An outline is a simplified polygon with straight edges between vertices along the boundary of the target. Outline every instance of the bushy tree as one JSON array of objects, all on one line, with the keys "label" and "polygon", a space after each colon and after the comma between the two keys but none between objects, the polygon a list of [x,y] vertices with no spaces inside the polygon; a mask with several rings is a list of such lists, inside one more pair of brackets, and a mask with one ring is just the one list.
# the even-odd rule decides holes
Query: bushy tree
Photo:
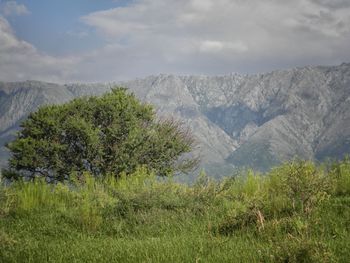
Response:
[{"label": "bushy tree", "polygon": [[3,175],[10,177],[25,177],[29,178],[44,177],[49,180],[60,181],[68,179],[73,175],[78,176],[84,172],[88,172],[96,176],[113,175],[117,177],[123,172],[130,174],[139,166],[146,166],[156,172],[160,176],[166,176],[178,171],[187,172],[194,168],[198,159],[191,157],[190,153],[194,145],[194,140],[188,130],[183,128],[179,122],[171,119],[161,120],[155,116],[155,112],[152,106],[140,102],[133,94],[129,94],[124,88],[115,88],[111,92],[99,97],[88,97],[78,98],[65,104],[44,106],[30,115],[21,125],[21,129],[16,139],[7,145],[12,154],[9,163],[9,168]]}]

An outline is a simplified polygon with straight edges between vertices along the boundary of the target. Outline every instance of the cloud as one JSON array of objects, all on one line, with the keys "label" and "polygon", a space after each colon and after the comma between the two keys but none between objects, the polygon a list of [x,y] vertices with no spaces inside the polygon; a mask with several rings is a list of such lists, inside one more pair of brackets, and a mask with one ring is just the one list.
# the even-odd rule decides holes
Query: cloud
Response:
[{"label": "cloud", "polygon": [[350,1],[346,0],[311,0],[315,3],[331,9],[336,9],[349,8],[350,6]]},{"label": "cloud", "polygon": [[190,1],[190,3],[195,10],[202,11],[208,11],[212,8],[214,4],[212,0],[192,0],[194,1]]},{"label": "cloud", "polygon": [[248,50],[248,47],[243,44],[244,43],[238,42],[230,42],[214,41],[206,40],[201,42],[199,46],[199,50],[204,53],[216,53],[228,51],[231,51],[239,53],[244,52]]},{"label": "cloud", "polygon": [[350,39],[350,13],[347,0],[300,0],[290,1],[268,0],[264,1],[256,0],[243,1],[239,0],[193,0],[189,1],[181,0],[176,1],[164,0],[139,0],[133,2],[128,6],[95,12],[81,18],[84,23],[92,27],[111,44],[124,44],[133,55],[156,60],[162,64],[153,70],[160,68],[169,72],[181,72],[187,69],[191,73],[225,73],[231,71],[264,71],[279,67],[287,67],[306,64],[330,64],[337,63],[341,60],[350,60],[350,51],[347,44]]},{"label": "cloud", "polygon": [[133,54],[133,49],[116,44],[109,44],[97,50],[78,54],[73,56],[62,56],[58,57],[49,55],[39,51],[31,44],[17,38],[10,24],[5,18],[0,16],[0,81],[12,81],[39,80],[51,82],[65,83],[70,82],[90,82],[120,80],[143,74],[144,70],[148,66],[155,69],[160,62],[155,59],[153,65],[146,59],[142,53],[137,54]]},{"label": "cloud", "polygon": [[74,68],[73,65],[77,64],[77,59],[73,58],[59,58],[47,55],[40,52],[32,45],[24,41],[18,39],[15,35],[10,25],[6,19],[0,16],[0,80],[5,81],[19,80],[36,79],[50,81],[63,81],[70,78],[71,75]]},{"label": "cloud", "polygon": [[2,4],[1,9],[0,7],[2,13],[6,16],[17,15],[17,16],[30,14],[29,10],[27,9],[25,5],[21,4],[19,4],[15,1],[7,1]]},{"label": "cloud", "polygon": [[[350,60],[350,9],[345,0],[296,0],[292,1],[270,0],[176,0],[134,0],[125,6],[94,12],[81,17],[80,21],[89,27],[88,32],[103,40],[105,45],[97,49],[82,53],[78,53],[73,56],[57,57],[42,53],[30,44],[17,39],[7,23],[0,33],[0,41],[4,41],[0,48],[0,78],[15,79],[34,78],[67,81],[105,81],[125,79],[160,73],[189,74],[223,74],[233,72],[263,72],[275,69],[306,65],[335,64]],[[71,30],[71,34],[78,33]],[[6,30],[11,32],[5,34]]]}]

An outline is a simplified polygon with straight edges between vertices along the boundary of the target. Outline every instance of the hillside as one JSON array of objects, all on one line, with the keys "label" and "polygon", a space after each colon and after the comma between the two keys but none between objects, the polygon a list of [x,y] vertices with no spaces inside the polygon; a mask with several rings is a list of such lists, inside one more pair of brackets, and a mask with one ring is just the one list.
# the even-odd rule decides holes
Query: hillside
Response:
[{"label": "hillside", "polygon": [[182,120],[191,128],[199,143],[199,147],[196,151],[200,153],[203,166],[213,170],[220,166],[221,174],[235,166],[248,166],[261,170],[267,170],[273,165],[297,156],[304,159],[323,160],[328,157],[340,158],[345,154],[350,152],[350,74],[350,64],[344,64],[338,66],[326,67],[327,66],[297,68],[253,75],[243,75],[235,74],[224,76],[184,76],[162,75],[111,84],[70,84],[62,85],[33,81],[6,83],[0,83],[0,150],[1,164],[4,165],[8,154],[2,145],[13,138],[21,120],[41,105],[55,103],[63,103],[78,96],[91,95],[98,95],[108,91],[114,84],[126,86],[142,100],[154,104],[161,115],[171,115]]}]

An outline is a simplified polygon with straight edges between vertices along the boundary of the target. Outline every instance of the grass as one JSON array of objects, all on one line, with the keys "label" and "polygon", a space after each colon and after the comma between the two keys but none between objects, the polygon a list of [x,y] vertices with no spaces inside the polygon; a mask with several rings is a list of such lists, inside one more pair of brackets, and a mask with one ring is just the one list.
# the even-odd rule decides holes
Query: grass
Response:
[{"label": "grass", "polygon": [[317,167],[313,163],[297,161],[277,167],[267,174],[257,174],[251,171],[242,172],[240,176],[226,179],[220,182],[211,181],[204,174],[191,186],[179,184],[171,180],[157,180],[152,174],[141,168],[133,174],[128,176],[124,175],[117,181],[110,178],[103,180],[94,179],[86,174],[84,180],[65,184],[51,185],[39,180],[32,182],[16,182],[8,186],[0,186],[0,262],[348,262],[350,255],[350,161],[346,160],[330,165]]}]

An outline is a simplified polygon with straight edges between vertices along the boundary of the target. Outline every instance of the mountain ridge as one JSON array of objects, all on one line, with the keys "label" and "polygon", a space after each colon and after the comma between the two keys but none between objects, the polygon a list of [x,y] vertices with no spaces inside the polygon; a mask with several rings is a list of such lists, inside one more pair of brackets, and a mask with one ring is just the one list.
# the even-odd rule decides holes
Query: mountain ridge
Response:
[{"label": "mountain ridge", "polygon": [[162,116],[173,116],[179,119],[192,130],[199,143],[200,148],[195,150],[202,155],[202,164],[215,170],[222,166],[227,168],[249,166],[264,171],[273,165],[296,156],[304,159],[323,160],[327,157],[341,158],[344,154],[350,152],[350,90],[350,62],[335,66],[310,66],[250,75],[233,74],[218,76],[181,76],[166,74],[113,83],[73,84],[59,84],[36,81],[16,82],[0,82],[0,156],[4,165],[4,160],[8,155],[2,146],[14,136],[20,122],[32,111],[44,104],[64,103],[76,97],[91,95],[101,95],[115,85],[127,87],[143,101],[154,104],[158,113]]}]

